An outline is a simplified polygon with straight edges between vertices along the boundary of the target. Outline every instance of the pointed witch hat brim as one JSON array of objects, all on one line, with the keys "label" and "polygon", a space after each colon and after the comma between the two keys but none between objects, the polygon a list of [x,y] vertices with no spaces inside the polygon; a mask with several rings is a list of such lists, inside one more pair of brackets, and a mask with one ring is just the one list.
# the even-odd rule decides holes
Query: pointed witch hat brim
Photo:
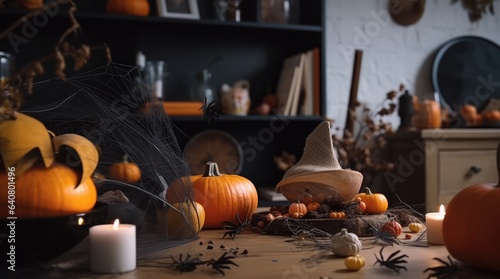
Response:
[{"label": "pointed witch hat brim", "polygon": [[300,160],[285,173],[282,180],[276,185],[276,192],[280,192],[290,201],[294,202],[298,201],[311,200],[319,202],[323,202],[326,200],[333,201],[344,204],[353,200],[358,193],[364,176],[358,171],[347,169],[342,169],[335,154],[330,128],[330,123],[323,120],[307,138],[303,154]]}]

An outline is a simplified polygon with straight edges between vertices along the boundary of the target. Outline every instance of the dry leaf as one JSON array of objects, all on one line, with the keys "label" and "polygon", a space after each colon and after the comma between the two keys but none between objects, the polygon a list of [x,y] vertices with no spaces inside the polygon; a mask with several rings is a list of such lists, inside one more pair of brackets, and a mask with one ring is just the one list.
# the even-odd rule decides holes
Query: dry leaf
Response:
[{"label": "dry leaf", "polygon": [[16,176],[19,176],[32,166],[36,162],[41,160],[46,167],[52,165],[54,158],[54,152],[50,135],[43,123],[31,117],[21,113],[16,113],[16,119],[12,120],[6,120],[0,121],[0,152],[2,161],[6,171],[8,167],[15,167]]},{"label": "dry leaf", "polygon": [[53,140],[55,151],[60,154],[63,148],[66,147],[70,148],[69,152],[65,153],[65,158],[59,162],[70,167],[79,169],[81,172],[80,180],[76,186],[87,180],[92,174],[97,167],[99,156],[98,150],[92,142],[86,138],[77,134],[72,134],[68,133],[54,137]]}]

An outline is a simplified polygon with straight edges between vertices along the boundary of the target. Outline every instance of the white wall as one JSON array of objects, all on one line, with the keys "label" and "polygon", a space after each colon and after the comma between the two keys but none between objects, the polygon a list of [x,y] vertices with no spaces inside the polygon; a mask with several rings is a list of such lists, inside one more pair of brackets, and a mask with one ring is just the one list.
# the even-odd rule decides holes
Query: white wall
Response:
[{"label": "white wall", "polygon": [[[350,89],[354,54],[354,48],[363,50],[362,66],[358,94],[358,101],[367,103],[372,109],[385,98],[385,93],[398,87],[400,83],[404,83],[411,93],[419,96],[432,93],[431,68],[435,53],[440,46],[451,38],[467,35],[481,36],[500,44],[500,1],[494,1],[495,15],[487,14],[477,23],[470,23],[466,9],[459,3],[451,4],[451,0],[427,0],[423,16],[416,24],[405,26],[398,25],[389,17],[388,0],[326,0],[326,87],[327,117],[334,119],[337,127],[344,128]],[[396,112],[392,119],[395,128],[399,127],[399,119]]]}]

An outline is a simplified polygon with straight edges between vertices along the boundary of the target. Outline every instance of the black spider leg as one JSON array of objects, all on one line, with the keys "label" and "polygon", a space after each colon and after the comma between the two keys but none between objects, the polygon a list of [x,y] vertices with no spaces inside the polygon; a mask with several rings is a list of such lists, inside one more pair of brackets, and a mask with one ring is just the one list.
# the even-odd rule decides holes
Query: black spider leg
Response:
[{"label": "black spider leg", "polygon": [[376,254],[374,254],[376,259],[374,265],[378,263],[379,263],[380,266],[384,266],[397,272],[398,274],[400,269],[404,269],[406,270],[408,269],[404,266],[400,264],[407,263],[407,261],[402,259],[409,256],[406,255],[406,254],[395,257],[395,256],[402,251],[398,250],[390,254],[386,261],[382,253],[385,246],[379,251],[380,257],[379,259]]}]

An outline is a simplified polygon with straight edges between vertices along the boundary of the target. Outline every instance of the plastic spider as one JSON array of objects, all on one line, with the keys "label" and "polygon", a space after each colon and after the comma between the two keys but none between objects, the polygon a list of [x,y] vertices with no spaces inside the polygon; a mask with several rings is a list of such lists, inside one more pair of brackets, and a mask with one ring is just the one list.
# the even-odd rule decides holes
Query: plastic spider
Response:
[{"label": "plastic spider", "polygon": [[243,229],[247,228],[250,224],[250,219],[249,221],[247,217],[243,223],[239,217],[239,213],[237,213],[236,216],[237,219],[239,224],[235,224],[231,222],[226,221],[222,222],[224,230],[228,230],[224,233],[223,237],[224,239],[226,236],[230,236],[234,241],[235,236],[240,233]]},{"label": "plastic spider", "polygon": [[203,120],[206,121],[208,126],[214,125],[217,120],[219,120],[220,116],[223,112],[222,108],[216,104],[216,100],[214,100],[207,104],[207,99],[205,95],[204,104],[199,110],[203,110]]},{"label": "plastic spider", "polygon": [[212,259],[208,261],[207,266],[212,266],[213,269],[218,272],[224,276],[225,276],[223,269],[230,269],[230,264],[239,267],[239,265],[230,260],[236,257],[234,256],[226,256],[228,252],[226,252],[220,256],[217,260]]},{"label": "plastic spider", "polygon": [[401,252],[402,251],[398,250],[394,252],[385,260],[382,253],[385,246],[379,251],[380,257],[379,259],[376,254],[374,254],[376,259],[377,259],[374,265],[378,263],[379,263],[380,266],[384,266],[397,272],[398,274],[400,269],[404,269],[407,270],[407,268],[401,264],[406,263],[408,262],[402,258],[407,257],[409,256],[405,254],[396,257],[397,254]]},{"label": "plastic spider", "polygon": [[199,258],[195,257],[191,257],[191,255],[187,254],[185,259],[183,259],[183,255],[181,254],[180,253],[178,261],[172,255],[171,257],[173,262],[170,265],[170,267],[174,268],[181,272],[189,272],[194,271],[197,267],[198,265],[202,265],[206,263],[202,261]]},{"label": "plastic spider", "polygon": [[458,273],[460,270],[458,266],[452,260],[450,256],[448,255],[447,257],[449,262],[447,262],[439,258],[433,258],[433,259],[438,261],[444,265],[425,269],[424,272],[430,271],[432,272],[428,275],[427,279],[434,277],[440,279],[445,279],[458,278]]},{"label": "plastic spider", "polygon": [[400,242],[399,239],[393,234],[386,231],[381,231],[372,226],[372,227],[373,228],[369,229],[375,233],[375,238],[373,244],[381,240],[391,245],[392,247],[394,244],[398,244],[399,246]]}]

